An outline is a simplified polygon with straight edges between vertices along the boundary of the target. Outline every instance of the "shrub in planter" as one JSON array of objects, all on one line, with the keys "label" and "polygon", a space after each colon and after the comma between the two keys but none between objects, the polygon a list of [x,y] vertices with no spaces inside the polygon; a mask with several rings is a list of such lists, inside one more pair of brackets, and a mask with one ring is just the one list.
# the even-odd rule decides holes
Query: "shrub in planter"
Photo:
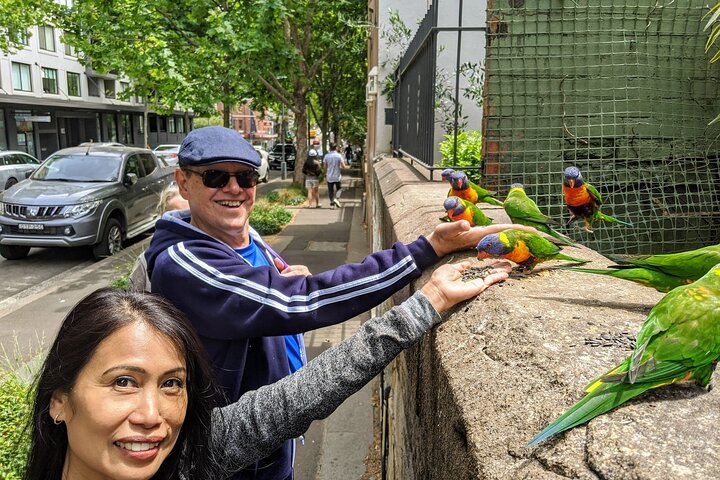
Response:
[{"label": "shrub in planter", "polygon": [[8,480],[22,480],[25,467],[27,454],[30,446],[29,427],[29,419],[32,413],[32,386],[30,382],[23,379],[16,373],[0,366],[0,478]]},{"label": "shrub in planter", "polygon": [[[458,133],[457,140],[457,152],[455,152],[454,139],[452,135],[445,135],[445,140],[440,143],[440,151],[442,158],[441,166],[453,167],[460,170],[467,166],[478,167],[482,167],[482,137],[480,131],[472,131]],[[470,180],[476,183],[481,183],[481,168],[476,170],[464,170]]]},{"label": "shrub in planter", "polygon": [[250,224],[260,235],[267,235],[279,232],[292,218],[292,213],[282,206],[265,201],[257,201],[250,217]]}]

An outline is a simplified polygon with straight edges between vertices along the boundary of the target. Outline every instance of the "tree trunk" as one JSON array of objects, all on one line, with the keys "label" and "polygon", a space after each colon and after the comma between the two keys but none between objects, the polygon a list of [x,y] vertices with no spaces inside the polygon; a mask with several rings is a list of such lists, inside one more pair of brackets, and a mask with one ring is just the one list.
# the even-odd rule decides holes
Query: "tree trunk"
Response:
[{"label": "tree trunk", "polygon": [[232,128],[230,124],[230,119],[231,107],[228,102],[223,102],[223,126],[227,128]]},{"label": "tree trunk", "polygon": [[143,132],[143,136],[144,148],[149,148],[148,137],[149,126],[148,123],[148,104],[147,97],[145,97],[144,105],[143,118],[143,126],[144,124]]},{"label": "tree trunk", "polygon": [[303,180],[302,167],[308,156],[308,133],[307,128],[308,122],[306,93],[296,91],[294,95],[294,106],[296,135],[295,139],[296,155],[295,167],[293,177],[293,182],[302,185]]}]

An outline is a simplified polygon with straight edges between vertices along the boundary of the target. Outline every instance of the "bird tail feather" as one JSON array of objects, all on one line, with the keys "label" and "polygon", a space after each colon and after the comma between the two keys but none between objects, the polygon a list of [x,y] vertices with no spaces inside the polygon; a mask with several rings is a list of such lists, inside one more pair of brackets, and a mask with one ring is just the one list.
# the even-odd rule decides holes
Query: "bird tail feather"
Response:
[{"label": "bird tail feather", "polygon": [[488,197],[487,199],[487,203],[498,206],[503,206],[503,202],[491,197]]},{"label": "bird tail feather", "polygon": [[572,257],[561,253],[557,253],[553,258],[553,259],[560,260],[566,260],[581,263],[586,263],[590,262],[590,260],[580,259],[582,258]]},{"label": "bird tail feather", "polygon": [[598,218],[602,220],[627,226],[633,226],[632,223],[625,222],[608,215],[605,214],[601,212],[598,212]]},{"label": "bird tail feather", "polygon": [[529,441],[528,446],[533,446],[554,435],[589,421],[598,416],[611,410],[656,385],[651,383],[633,384],[607,384],[606,388],[598,389],[588,394]]},{"label": "bird tail feather", "polygon": [[557,239],[564,244],[569,246],[573,246],[576,244],[570,238],[555,230],[551,228],[549,228],[549,235]]}]

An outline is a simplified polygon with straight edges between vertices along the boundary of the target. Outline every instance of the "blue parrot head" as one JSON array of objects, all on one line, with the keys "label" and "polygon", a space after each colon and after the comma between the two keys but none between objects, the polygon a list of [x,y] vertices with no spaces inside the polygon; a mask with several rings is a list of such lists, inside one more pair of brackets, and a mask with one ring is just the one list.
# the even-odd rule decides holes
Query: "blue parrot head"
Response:
[{"label": "blue parrot head", "polygon": [[511,190],[517,188],[524,190],[524,185],[521,183],[518,182],[511,184],[510,188]]},{"label": "blue parrot head", "polygon": [[468,179],[467,175],[461,171],[456,171],[451,175],[450,180],[451,185],[453,189],[458,190],[464,190],[469,188]]},{"label": "blue parrot head", "polygon": [[569,166],[564,171],[564,185],[571,188],[578,187],[583,185],[583,181],[582,176],[578,167],[574,166]]},{"label": "blue parrot head", "polygon": [[442,170],[441,175],[442,181],[446,181],[449,182],[451,181],[450,176],[455,173],[455,170],[450,168],[449,168]]},{"label": "blue parrot head", "polygon": [[489,234],[482,238],[476,247],[478,251],[478,258],[482,259],[487,258],[495,258],[500,257],[507,252],[507,247],[500,238],[500,234],[496,233],[493,234]]},{"label": "blue parrot head", "polygon": [[465,207],[457,196],[450,196],[445,199],[443,206],[447,212],[448,210],[448,215],[456,216],[461,214],[465,211]]}]

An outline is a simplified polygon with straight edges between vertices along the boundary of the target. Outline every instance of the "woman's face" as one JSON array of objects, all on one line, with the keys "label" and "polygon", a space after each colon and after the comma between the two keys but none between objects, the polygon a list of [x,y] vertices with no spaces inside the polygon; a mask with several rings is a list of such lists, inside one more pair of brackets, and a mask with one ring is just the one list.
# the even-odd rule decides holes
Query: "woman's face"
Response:
[{"label": "woman's face", "polygon": [[51,400],[50,415],[66,424],[68,435],[68,450],[66,455],[63,478],[104,479],[147,479],[156,473],[173,448],[184,420],[187,406],[186,367],[184,358],[175,346],[164,336],[144,322],[136,322],[118,330],[100,343],[94,355],[81,371],[71,392],[55,392]]}]

